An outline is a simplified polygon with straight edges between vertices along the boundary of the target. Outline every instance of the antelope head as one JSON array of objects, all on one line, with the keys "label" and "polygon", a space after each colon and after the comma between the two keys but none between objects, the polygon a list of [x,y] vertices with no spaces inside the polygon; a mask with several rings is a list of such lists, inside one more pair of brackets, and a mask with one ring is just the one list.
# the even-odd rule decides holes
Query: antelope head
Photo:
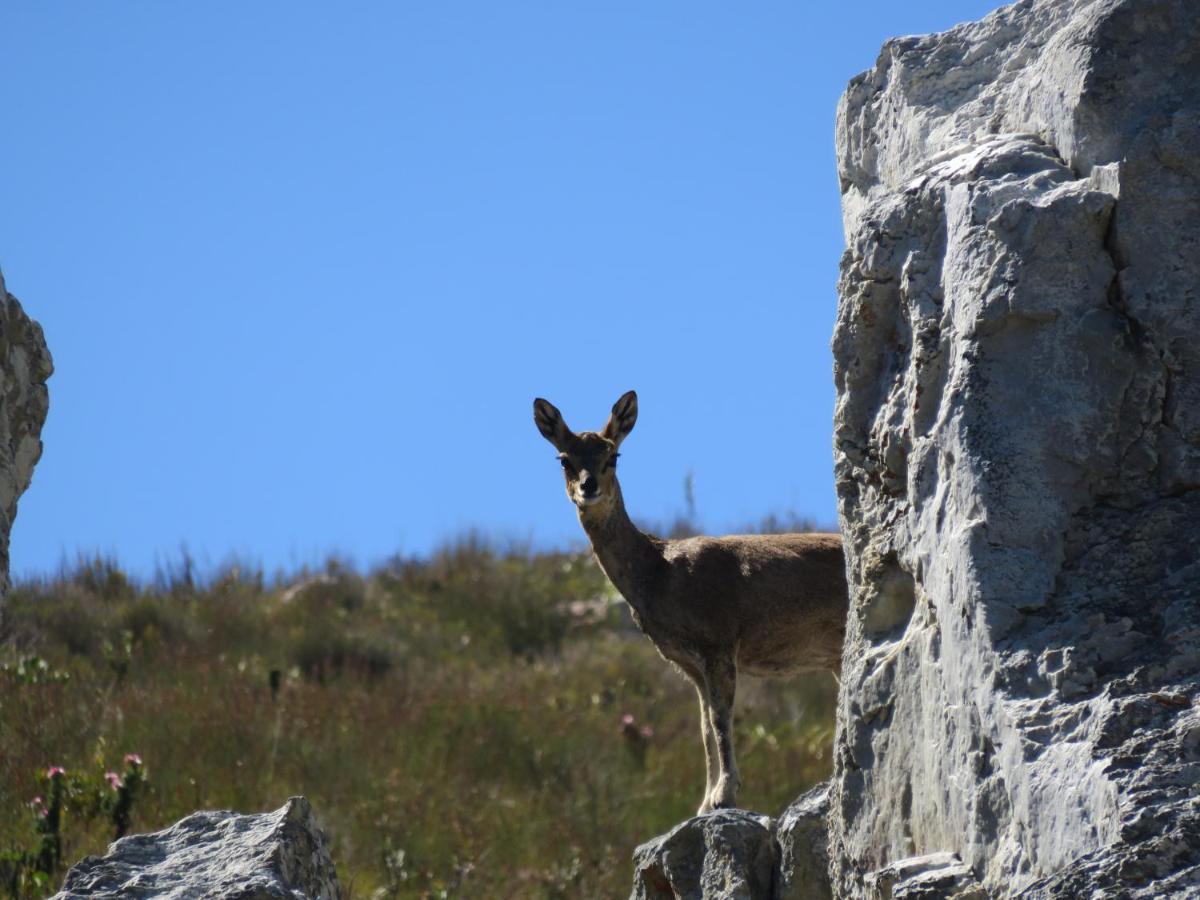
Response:
[{"label": "antelope head", "polygon": [[558,457],[565,477],[567,496],[582,515],[607,511],[619,494],[616,472],[619,445],[634,427],[637,416],[637,397],[635,391],[628,391],[614,404],[609,420],[601,431],[574,433],[566,425],[559,410],[547,401],[538,397],[534,402],[534,420],[540,432],[558,451]]}]

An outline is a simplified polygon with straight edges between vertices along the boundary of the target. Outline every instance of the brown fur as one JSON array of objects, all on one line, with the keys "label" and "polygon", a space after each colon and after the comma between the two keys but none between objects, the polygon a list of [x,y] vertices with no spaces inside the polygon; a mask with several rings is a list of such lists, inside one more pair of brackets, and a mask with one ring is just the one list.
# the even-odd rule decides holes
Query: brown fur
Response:
[{"label": "brown fur", "polygon": [[761,676],[781,676],[811,669],[839,672],[848,600],[841,537],[837,534],[746,535],[662,540],[639,531],[627,515],[616,473],[617,449],[637,420],[637,397],[632,390],[619,399],[603,432],[571,433],[557,409],[542,398],[534,401],[534,419],[540,431],[560,452],[568,496],[574,503],[601,567],[631,607],[635,621],[664,657],[679,667],[698,687],[708,778],[700,813],[735,804],[739,783],[732,742],[732,709],[738,671]]}]

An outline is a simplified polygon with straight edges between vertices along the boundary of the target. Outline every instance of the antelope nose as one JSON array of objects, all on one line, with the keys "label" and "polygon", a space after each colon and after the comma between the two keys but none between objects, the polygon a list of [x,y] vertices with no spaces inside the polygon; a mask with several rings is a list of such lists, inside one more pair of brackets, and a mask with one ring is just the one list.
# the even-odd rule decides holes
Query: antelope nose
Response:
[{"label": "antelope nose", "polygon": [[583,472],[581,482],[581,489],[585,495],[591,495],[595,493],[598,487],[598,483],[594,475],[589,472]]}]

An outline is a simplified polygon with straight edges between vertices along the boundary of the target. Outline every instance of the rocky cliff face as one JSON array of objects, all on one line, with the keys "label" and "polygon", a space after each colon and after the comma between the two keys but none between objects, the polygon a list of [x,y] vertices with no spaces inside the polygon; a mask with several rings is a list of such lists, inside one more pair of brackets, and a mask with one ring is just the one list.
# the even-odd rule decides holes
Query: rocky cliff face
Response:
[{"label": "rocky cliff face", "polygon": [[835,892],[846,897],[890,894],[899,879],[922,877],[918,857],[958,866],[996,897],[1179,896],[1200,888],[1200,518],[1200,17],[1194,0],[1024,0],[938,36],[891,40],[872,69],[852,81],[838,109],[837,140],[846,240],[834,350],[838,397],[835,430],[837,484],[853,600],[841,691],[830,831]]},{"label": "rocky cliff face", "polygon": [[4,387],[0,395],[0,615],[3,611],[3,599],[9,585],[9,539],[20,496],[28,487],[42,450],[40,435],[48,410],[48,393],[46,383],[53,370],[52,361],[40,325],[26,315],[16,298],[8,293],[0,275],[0,363]]}]

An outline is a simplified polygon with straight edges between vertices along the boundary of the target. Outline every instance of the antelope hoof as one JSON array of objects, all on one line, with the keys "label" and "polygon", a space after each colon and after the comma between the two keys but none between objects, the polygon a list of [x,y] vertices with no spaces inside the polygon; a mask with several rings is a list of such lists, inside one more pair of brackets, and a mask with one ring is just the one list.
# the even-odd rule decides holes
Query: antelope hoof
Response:
[{"label": "antelope hoof", "polygon": [[736,808],[739,783],[735,778],[721,778],[710,796],[705,802],[709,809]]}]

